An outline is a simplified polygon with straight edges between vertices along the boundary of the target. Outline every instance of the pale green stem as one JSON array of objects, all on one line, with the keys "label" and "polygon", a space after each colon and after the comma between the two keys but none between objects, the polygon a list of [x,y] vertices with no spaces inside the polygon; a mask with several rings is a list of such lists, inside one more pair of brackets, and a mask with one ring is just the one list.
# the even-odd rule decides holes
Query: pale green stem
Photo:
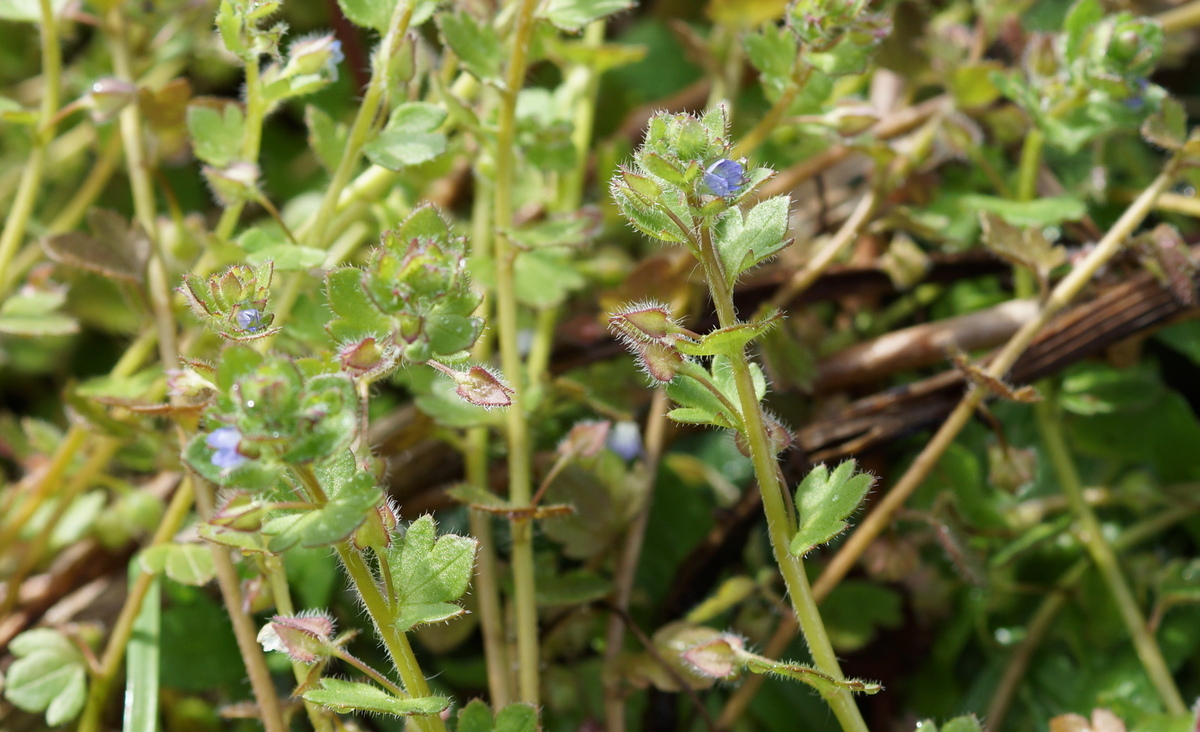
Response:
[{"label": "pale green stem", "polygon": [[[134,625],[143,601],[155,575],[141,571],[131,585],[101,657],[99,673],[91,679],[86,702],[77,728],[78,732],[98,732],[101,728],[101,716],[112,685],[120,669]],[[185,475],[172,498],[162,519],[148,546],[157,546],[170,543],[188,515],[193,503],[193,487],[191,478]]]},{"label": "pale green stem", "polygon": [[[777,463],[767,435],[749,364],[744,352],[731,359],[742,419],[767,520],[768,533],[775,558],[779,566],[801,629],[816,667],[824,673],[836,679],[844,678],[836,655],[821,618],[805,572],[802,558],[793,556],[788,549],[794,529],[791,522]],[[728,328],[738,323],[730,291],[722,265],[707,230],[702,228],[698,251],[721,327]],[[867,732],[867,728],[850,690],[843,688],[823,694],[843,729],[848,731]]]},{"label": "pale green stem", "polygon": [[[244,123],[241,150],[241,161],[257,164],[261,143],[262,129],[267,107],[262,92],[258,59],[256,57],[245,62],[246,114]],[[215,230],[215,237],[222,241],[227,240],[232,236],[244,206],[244,201],[238,201],[225,208]]]},{"label": "pale green stem", "polygon": [[[469,511],[470,532],[478,541],[480,546],[475,571],[474,594],[479,605],[479,616],[488,673],[488,686],[491,703],[496,708],[502,708],[511,702],[510,682],[512,670],[504,637],[503,615],[498,584],[499,571],[496,557],[491,515],[476,511]],[[488,434],[486,428],[473,428],[467,433],[466,473],[468,484],[487,490],[487,448]]]},{"label": "pale green stem", "polygon": [[385,100],[391,61],[406,36],[413,11],[413,3],[409,0],[400,0],[395,6],[388,26],[388,30],[374,56],[372,74],[367,89],[348,134],[347,143],[320,205],[313,224],[302,242],[306,245],[324,249],[330,223],[336,210],[340,195],[347,185],[359,161],[359,157],[375,125],[376,119]]},{"label": "pale green stem", "polygon": [[[1170,160],[1164,170],[1125,211],[1086,258],[1058,283],[1042,305],[1036,316],[1023,325],[989,363],[986,372],[994,378],[1003,378],[1018,358],[1052,318],[1074,299],[1100,268],[1122,249],[1128,239],[1152,209],[1158,196],[1174,182],[1180,168],[1180,158]],[[843,544],[814,585],[814,594],[819,598],[826,596],[846,575],[866,549],[890,523],[892,518],[929,474],[984,398],[984,390],[975,389],[967,393],[896,484],[890,489]]]},{"label": "pale green stem", "polygon": [[[229,616],[241,658],[246,669],[258,708],[258,713],[267,732],[287,732],[288,728],[283,718],[281,706],[261,647],[257,640],[258,630],[253,619],[245,609],[238,572],[231,558],[229,548],[213,543],[209,548],[213,558],[217,581],[226,611]],[[196,503],[202,517],[211,517],[214,509],[213,488],[201,480],[196,489]]]},{"label": "pale green stem", "polygon": [[[136,218],[151,241],[152,247],[146,275],[150,301],[153,309],[157,328],[159,353],[164,368],[171,369],[178,366],[177,333],[162,246],[158,231],[156,206],[153,185],[145,158],[142,140],[143,132],[139,107],[135,104],[129,104],[119,113],[119,124],[132,191]],[[119,8],[113,8],[105,18],[105,27],[115,74],[119,79],[135,83],[129,51],[125,36],[124,18]]]},{"label": "pale green stem", "polygon": [[[363,554],[346,540],[334,546],[364,604],[379,636],[383,641],[399,674],[407,694],[414,697],[426,697],[430,695],[430,689],[406,635],[396,627],[395,616]],[[327,496],[311,467],[304,465],[295,465],[291,468],[299,478],[307,493],[307,498],[316,504],[323,505],[327,502]],[[446,732],[445,723],[437,716],[413,717],[413,723],[418,729],[433,732]]]},{"label": "pale green stem", "polygon": [[1154,636],[1150,631],[1111,545],[1105,540],[1100,523],[1092,509],[1083,498],[1083,487],[1072,455],[1066,443],[1056,406],[1057,401],[1053,394],[1046,394],[1044,400],[1035,404],[1034,408],[1039,432],[1061,487],[1070,504],[1079,526],[1079,536],[1100,573],[1105,583],[1132,640],[1142,665],[1168,712],[1174,717],[1188,715],[1188,708],[1181,696]]},{"label": "pale green stem", "polygon": [[[518,95],[523,84],[537,0],[515,0],[517,12],[511,43],[505,88],[502,92],[495,151],[496,157],[493,218],[495,233],[496,299],[499,348],[503,372],[516,392],[507,413],[507,429],[509,452],[509,500],[516,507],[528,506],[532,491],[531,454],[521,358],[518,347],[518,309],[514,273],[515,251],[508,236],[513,220],[512,190],[515,177],[515,114]],[[537,705],[539,697],[540,662],[531,521],[514,519],[511,524],[518,663],[519,700]]]},{"label": "pale green stem", "polygon": [[1019,164],[1016,186],[1016,201],[1030,201],[1035,197],[1038,172],[1041,164],[1045,138],[1040,129],[1031,126],[1028,130],[1023,144]]},{"label": "pale green stem", "polygon": [[23,170],[16,197],[7,214],[3,230],[0,234],[0,273],[5,273],[0,281],[0,302],[6,297],[9,288],[15,279],[8,276],[9,266],[23,240],[38,194],[44,170],[47,146],[56,134],[54,118],[58,111],[62,69],[61,50],[59,44],[57,20],[50,0],[39,0],[42,19],[40,35],[43,85],[38,128],[34,136],[33,149]]}]

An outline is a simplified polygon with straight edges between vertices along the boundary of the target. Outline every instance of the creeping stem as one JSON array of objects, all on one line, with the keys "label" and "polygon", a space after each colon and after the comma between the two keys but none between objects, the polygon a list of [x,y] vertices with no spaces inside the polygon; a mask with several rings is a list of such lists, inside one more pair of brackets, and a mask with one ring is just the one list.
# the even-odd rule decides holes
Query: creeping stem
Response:
[{"label": "creeping stem", "polygon": [[[767,520],[768,533],[775,558],[781,570],[795,612],[816,667],[824,673],[836,679],[844,678],[836,655],[822,621],[800,557],[793,556],[788,550],[793,530],[779,473],[766,431],[749,364],[743,351],[731,360],[745,430]],[[738,324],[732,298],[723,269],[707,228],[701,227],[699,241],[696,246],[717,313],[720,326],[726,328]],[[866,732],[867,728],[849,689],[839,688],[825,696],[844,731]]]}]

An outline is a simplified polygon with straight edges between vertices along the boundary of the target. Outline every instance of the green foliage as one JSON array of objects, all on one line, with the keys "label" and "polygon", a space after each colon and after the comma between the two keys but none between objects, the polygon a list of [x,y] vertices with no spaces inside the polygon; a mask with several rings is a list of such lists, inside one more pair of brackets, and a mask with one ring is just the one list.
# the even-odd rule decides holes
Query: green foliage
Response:
[{"label": "green foliage", "polygon": [[856,472],[856,465],[854,461],[840,463],[831,473],[824,465],[819,465],[810,472],[796,489],[795,501],[799,517],[799,529],[792,538],[789,550],[793,555],[802,556],[814,548],[829,541],[849,527],[847,519],[858,507],[875,480],[871,475]]},{"label": "green foliage", "polygon": [[451,700],[441,697],[401,698],[368,684],[332,678],[322,678],[320,684],[320,688],[303,692],[303,698],[307,701],[323,705],[337,712],[346,713],[356,711],[397,716],[428,715],[437,714],[449,707]]},{"label": "green foliage", "polygon": [[57,726],[73,720],[82,709],[87,685],[87,666],[82,653],[72,641],[59,632],[51,629],[35,629],[20,634],[11,641],[9,648],[17,660],[9,667],[4,678],[4,694],[9,701],[22,710],[35,713],[45,713],[46,724]]},{"label": "green foliage", "polygon": [[397,599],[396,624],[404,632],[418,625],[442,622],[463,614],[464,609],[455,603],[465,592],[473,570],[477,541],[471,538],[453,535],[438,536],[436,524],[431,516],[423,516],[408,527],[402,539],[394,543],[383,558],[390,567],[394,593]]}]

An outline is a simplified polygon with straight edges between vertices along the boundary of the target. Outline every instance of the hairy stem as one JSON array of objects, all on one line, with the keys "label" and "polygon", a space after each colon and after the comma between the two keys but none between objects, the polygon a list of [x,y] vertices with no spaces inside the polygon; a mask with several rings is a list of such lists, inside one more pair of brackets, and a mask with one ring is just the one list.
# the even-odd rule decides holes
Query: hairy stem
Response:
[{"label": "hairy stem", "polygon": [[[509,499],[515,507],[529,505],[532,489],[531,453],[521,359],[518,343],[518,309],[514,273],[515,250],[509,238],[514,212],[512,192],[516,169],[515,138],[517,97],[523,84],[537,0],[516,0],[516,19],[512,36],[505,88],[501,95],[495,152],[496,156],[493,219],[495,234],[496,297],[498,337],[502,368],[516,393],[507,412],[507,432],[509,452]],[[540,662],[531,521],[517,519],[511,522],[518,664],[519,700],[537,705],[539,697]]]},{"label": "hairy stem", "polygon": [[[771,449],[748,361],[744,352],[731,359],[745,432],[762,498],[772,550],[782,573],[795,613],[816,667],[824,673],[836,679],[844,678],[836,655],[822,621],[801,558],[792,555],[788,549],[794,529],[785,498],[786,486],[782,483],[774,453]],[[738,324],[732,298],[722,266],[707,229],[701,229],[700,257],[721,327],[727,328]],[[849,689],[839,688],[824,695],[845,731],[867,732],[867,727]]]}]

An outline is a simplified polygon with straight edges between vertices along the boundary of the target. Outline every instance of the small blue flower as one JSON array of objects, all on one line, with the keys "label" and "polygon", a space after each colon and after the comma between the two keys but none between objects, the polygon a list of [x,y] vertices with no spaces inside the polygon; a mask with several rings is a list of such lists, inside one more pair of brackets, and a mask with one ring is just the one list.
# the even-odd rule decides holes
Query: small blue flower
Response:
[{"label": "small blue flower", "polygon": [[613,424],[606,441],[607,448],[628,462],[640,456],[644,453],[640,431],[637,424],[631,421],[623,421]]},{"label": "small blue flower", "polygon": [[224,469],[233,469],[246,462],[247,458],[238,452],[238,446],[241,440],[241,433],[234,427],[222,427],[215,430],[205,438],[206,444],[215,451],[211,461],[214,466]]},{"label": "small blue flower", "polygon": [[747,182],[744,166],[737,161],[725,158],[721,158],[711,164],[705,171],[702,178],[702,185],[712,194],[723,198],[736,195]]},{"label": "small blue flower", "polygon": [[339,65],[344,61],[345,57],[342,50],[342,44],[340,40],[333,40],[329,45],[330,57],[326,64],[327,69],[333,82],[337,82],[339,78]]},{"label": "small blue flower", "polygon": [[262,313],[256,308],[246,308],[238,311],[235,316],[235,321],[242,330],[253,333],[261,330],[265,327],[262,318]]}]

